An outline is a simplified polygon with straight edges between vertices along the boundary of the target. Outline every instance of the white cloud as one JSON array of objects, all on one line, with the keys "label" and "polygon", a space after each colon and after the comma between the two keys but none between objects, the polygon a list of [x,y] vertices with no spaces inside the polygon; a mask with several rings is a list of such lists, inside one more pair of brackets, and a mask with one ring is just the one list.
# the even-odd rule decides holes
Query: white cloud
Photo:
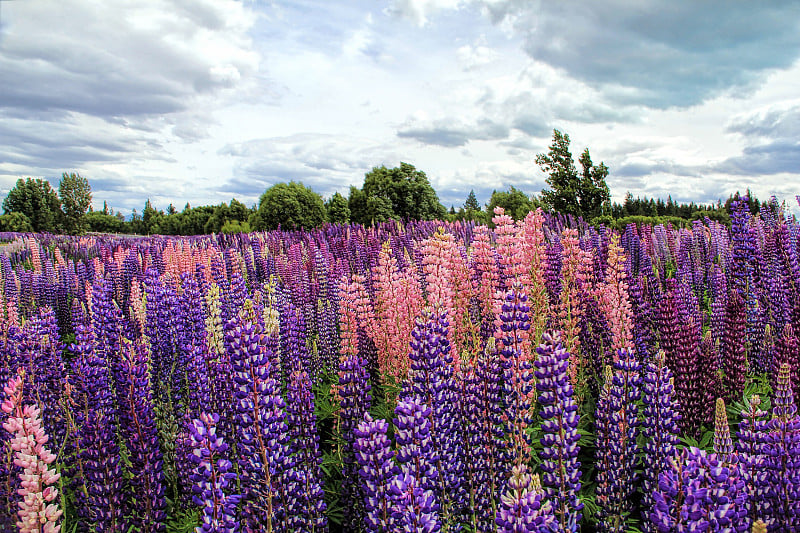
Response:
[{"label": "white cloud", "polygon": [[393,0],[387,12],[393,15],[409,19],[419,26],[425,26],[430,22],[430,18],[441,11],[457,9],[466,3],[464,0]]}]

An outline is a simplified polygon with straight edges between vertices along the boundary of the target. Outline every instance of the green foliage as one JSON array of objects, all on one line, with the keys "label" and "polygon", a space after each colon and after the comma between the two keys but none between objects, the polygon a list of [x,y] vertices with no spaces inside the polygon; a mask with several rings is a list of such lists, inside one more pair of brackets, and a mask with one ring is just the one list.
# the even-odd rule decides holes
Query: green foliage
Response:
[{"label": "green foliage", "polygon": [[693,212],[691,216],[691,220],[699,220],[703,221],[707,218],[723,224],[730,227],[731,223],[730,216],[725,210],[699,210]]},{"label": "green foliage", "polygon": [[533,201],[522,191],[511,186],[509,191],[493,191],[490,201],[487,207],[487,217],[492,218],[494,212],[494,208],[498,206],[504,208],[506,214],[517,220],[522,220],[532,210],[536,209],[537,204]]},{"label": "green foliage", "polygon": [[348,200],[337,191],[325,204],[328,221],[333,224],[346,224],[350,222],[351,214]]},{"label": "green foliage", "polygon": [[644,225],[649,225],[654,226],[660,224],[665,225],[670,224],[678,228],[689,226],[691,221],[679,217],[663,216],[664,217],[638,216],[628,216],[614,220],[614,227],[618,230],[623,232],[628,224],[635,224],[639,226]]},{"label": "green foliage", "polygon": [[349,201],[351,221],[367,225],[392,219],[405,220],[424,220],[445,219],[447,212],[439,200],[425,173],[416,169],[412,164],[401,163],[400,167],[389,169],[384,166],[374,168],[371,172],[367,173],[361,190],[351,187]]},{"label": "green foliage", "polygon": [[86,214],[83,221],[87,230],[87,231],[101,233],[120,233],[125,231],[125,222],[118,217],[99,211],[93,211]]},{"label": "green foliage", "polygon": [[227,234],[250,233],[252,229],[248,221],[243,221],[243,222],[236,220],[232,221],[228,221],[224,224],[220,230],[220,233]]},{"label": "green foliage", "polygon": [[11,213],[0,215],[0,231],[5,232],[34,232],[33,227],[29,218],[25,215],[19,212],[11,212]]},{"label": "green foliage", "polygon": [[16,212],[21,214],[28,218],[34,232],[58,232],[62,228],[63,216],[61,209],[61,203],[56,193],[47,180],[27,178],[26,180],[19,179],[14,187],[10,191],[3,203],[4,214]]},{"label": "green foliage", "polygon": [[207,234],[225,232],[222,228],[229,223],[238,222],[240,227],[242,222],[246,224],[251,213],[247,206],[234,198],[228,204],[222,203],[215,207],[212,215],[209,217],[204,226],[204,233]]},{"label": "green foliage", "polygon": [[91,188],[87,179],[76,173],[69,173],[63,172],[59,185],[59,194],[64,215],[65,225],[66,231],[71,234],[81,234],[85,232],[87,228],[84,218],[91,205],[92,197]]},{"label": "green foliage", "polygon": [[551,188],[542,191],[542,201],[552,209],[558,212],[589,218],[601,215],[604,208],[608,206],[610,199],[610,192],[605,180],[608,175],[608,168],[602,162],[598,165],[593,165],[588,148],[584,150],[579,160],[583,170],[579,176],[569,147],[570,141],[568,134],[563,134],[558,130],[554,130],[552,143],[547,154],[538,154],[535,160],[542,170],[548,174],[547,183]]},{"label": "green foliage", "polygon": [[310,229],[322,225],[326,220],[325,208],[321,196],[301,183],[293,181],[289,183],[279,183],[266,190],[261,196],[256,216],[251,219],[250,223],[254,230],[271,230],[280,227],[285,230]]}]

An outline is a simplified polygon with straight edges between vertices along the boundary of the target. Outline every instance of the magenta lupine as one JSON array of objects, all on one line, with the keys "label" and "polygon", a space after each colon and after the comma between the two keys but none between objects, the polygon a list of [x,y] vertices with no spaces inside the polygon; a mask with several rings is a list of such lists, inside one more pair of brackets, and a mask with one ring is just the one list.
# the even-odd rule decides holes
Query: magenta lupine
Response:
[{"label": "magenta lupine", "polygon": [[543,461],[540,466],[544,473],[542,481],[546,493],[554,508],[557,526],[556,531],[562,533],[577,532],[583,506],[577,496],[581,488],[580,475],[580,464],[577,460],[579,449],[577,443],[580,437],[577,431],[579,419],[578,408],[573,397],[573,390],[568,378],[568,370],[570,355],[561,343],[559,333],[543,333],[543,343],[536,349],[537,357],[535,361],[537,383],[536,387],[539,392],[540,415],[543,420],[541,427],[544,436],[540,439],[544,449],[538,453]]},{"label": "magenta lupine", "polygon": [[743,340],[745,336],[745,315],[744,302],[739,293],[734,291],[729,295],[726,309],[725,330],[721,351],[722,362],[723,360],[725,397],[729,403],[740,401],[744,390],[745,378],[745,344]]},{"label": "magenta lupine", "polygon": [[5,396],[1,409],[8,416],[2,427],[12,435],[7,444],[14,453],[14,464],[21,469],[19,494],[22,498],[18,503],[17,526],[20,533],[58,533],[61,529],[59,522],[62,512],[58,504],[58,490],[52,485],[59,480],[60,474],[50,467],[57,457],[45,446],[49,439],[43,428],[38,407],[31,405],[23,405],[23,384],[24,372],[10,379],[3,389]]},{"label": "magenta lupine", "polygon": [[219,418],[216,414],[202,413],[199,419],[194,419],[190,427],[194,451],[191,457],[196,467],[189,477],[192,482],[193,502],[201,508],[200,525],[196,531],[200,533],[238,533],[239,525],[236,515],[236,508],[240,499],[239,495],[229,493],[231,485],[235,482],[236,474],[232,471],[233,465],[225,457],[229,447],[216,432]]},{"label": "magenta lupine", "polygon": [[514,465],[505,493],[501,497],[501,503],[496,516],[497,532],[502,533],[520,533],[552,531],[555,526],[555,519],[552,504],[544,499],[544,493],[536,474],[532,475],[528,472],[528,466],[524,465]]}]

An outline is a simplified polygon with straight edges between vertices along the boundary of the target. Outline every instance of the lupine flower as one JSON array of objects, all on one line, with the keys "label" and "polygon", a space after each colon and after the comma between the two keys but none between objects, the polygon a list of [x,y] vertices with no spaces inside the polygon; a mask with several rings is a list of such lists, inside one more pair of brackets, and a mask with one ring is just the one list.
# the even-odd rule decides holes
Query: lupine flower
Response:
[{"label": "lupine flower", "polygon": [[499,325],[496,335],[498,352],[501,358],[505,388],[506,418],[507,416],[506,433],[510,436],[512,461],[517,464],[527,463],[530,457],[531,441],[526,429],[531,422],[531,407],[533,392],[531,366],[530,360],[525,355],[530,345],[529,333],[530,325],[527,297],[522,293],[522,286],[516,282],[505,296],[498,318]]},{"label": "lupine flower", "polygon": [[585,289],[588,273],[589,253],[580,247],[577,230],[571,229],[565,229],[562,234],[563,262],[561,269],[561,284],[560,297],[557,308],[557,323],[562,334],[564,345],[571,358],[569,369],[570,373],[570,378],[574,383],[580,371],[579,346],[579,320],[583,310],[581,304],[581,292]]},{"label": "lupine flower", "polygon": [[342,494],[341,500],[344,508],[346,519],[354,530],[360,529],[360,512],[364,498],[358,482],[358,464],[355,457],[355,442],[357,438],[356,429],[361,424],[371,404],[369,377],[366,361],[357,353],[344,353],[339,364],[338,381],[336,389],[340,402],[338,428],[343,442],[342,455],[343,467]]},{"label": "lupine flower", "polygon": [[[458,403],[459,397],[454,375],[450,343],[448,339],[448,324],[444,310],[425,308],[412,333],[413,339],[409,356],[411,365],[400,396],[404,399],[418,397],[428,409],[427,414],[429,420],[432,449],[431,458],[438,474],[437,485],[433,490],[441,507],[442,521],[447,522],[460,514],[465,504],[465,490],[462,486],[463,464]],[[416,477],[419,483],[427,483],[420,477]]]},{"label": "lupine flower", "polygon": [[462,364],[458,381],[461,385],[461,407],[462,431],[465,437],[464,452],[468,460],[464,461],[464,481],[469,490],[468,519],[475,531],[492,531],[495,524],[497,503],[502,489],[509,475],[511,460],[505,435],[503,418],[504,412],[502,389],[503,368],[500,355],[495,348],[494,338],[489,338],[486,348],[478,357],[473,367],[466,363]]},{"label": "lupine flower", "polygon": [[744,389],[745,375],[745,345],[742,341],[745,335],[745,318],[744,301],[737,291],[729,294],[726,312],[724,341],[722,345],[722,358],[725,377],[724,383],[726,398],[730,404],[740,400]]},{"label": "lupine flower", "polygon": [[542,338],[543,342],[536,350],[535,375],[538,381],[536,386],[539,393],[540,416],[543,420],[541,428],[544,435],[541,439],[543,448],[539,455],[542,459],[541,467],[544,472],[542,483],[545,488],[545,492],[553,506],[556,517],[557,531],[561,533],[577,531],[583,505],[577,497],[581,487],[580,476],[580,464],[577,460],[579,449],[577,442],[581,436],[577,433],[579,417],[573,395],[572,387],[568,379],[569,354],[563,346],[558,333],[545,333]]},{"label": "lupine flower", "polygon": [[497,512],[496,521],[499,533],[521,533],[551,531],[555,523],[553,508],[549,501],[544,500],[544,492],[541,488],[537,475],[531,475],[527,470],[527,465],[514,465],[506,491],[501,498],[501,505]]},{"label": "lupine flower", "polygon": [[677,459],[677,447],[680,442],[677,422],[680,417],[680,410],[675,397],[675,390],[671,371],[666,366],[663,352],[659,352],[653,361],[647,364],[646,371],[643,380],[643,390],[642,399],[644,416],[641,433],[645,438],[643,459],[642,500],[643,530],[652,533],[655,529],[649,519],[654,503],[653,494],[658,488],[660,474],[670,467],[671,462]]},{"label": "lupine flower", "polygon": [[523,249],[524,259],[523,264],[528,268],[526,293],[529,298],[529,304],[531,308],[531,324],[533,332],[533,338],[536,343],[544,331],[549,315],[549,304],[545,276],[547,269],[547,260],[544,229],[544,217],[540,207],[526,215],[523,226]]},{"label": "lupine flower", "polygon": [[615,233],[611,236],[608,248],[608,265],[605,276],[600,288],[600,298],[601,308],[605,316],[613,337],[613,343],[611,347],[615,356],[622,348],[633,349],[633,319],[631,306],[628,293],[628,284],[625,280],[625,264],[626,258],[622,249],[619,245],[619,235]]},{"label": "lupine flower", "polygon": [[784,363],[780,370],[773,405],[773,417],[768,426],[769,430],[764,447],[765,462],[769,472],[771,509],[771,516],[764,516],[765,521],[771,530],[779,530],[794,531],[800,521],[800,419],[797,415],[792,388],[790,367]]},{"label": "lupine flower", "polygon": [[354,431],[355,440],[354,444],[355,456],[359,466],[358,473],[361,479],[363,490],[366,530],[371,533],[387,533],[394,531],[393,504],[390,491],[392,479],[400,472],[392,460],[394,456],[387,436],[388,428],[388,423],[381,419],[373,420],[369,413],[365,413],[363,420]]},{"label": "lupine flower", "polygon": [[637,403],[641,395],[640,365],[631,350],[621,349],[618,354],[610,384],[606,384],[607,389],[605,402],[598,402],[598,420],[607,415],[608,421],[605,431],[601,432],[599,426],[597,436],[598,448],[606,460],[598,462],[598,500],[601,531],[620,532],[625,531],[627,518],[632,509],[632,498],[635,491],[637,440],[639,424]]},{"label": "lupine flower", "polygon": [[194,472],[189,475],[192,482],[193,500],[195,504],[201,507],[201,525],[195,529],[199,533],[235,533],[239,531],[239,525],[236,515],[236,508],[240,499],[239,495],[226,494],[226,490],[236,478],[231,462],[224,458],[229,446],[216,433],[219,418],[216,414],[202,413],[199,419],[194,419],[190,427],[192,441],[194,446],[192,460],[196,466]]},{"label": "lupine flower", "polygon": [[1,408],[8,416],[2,427],[13,435],[7,444],[15,454],[14,464],[22,469],[18,494],[23,498],[19,503],[17,527],[21,533],[57,533],[62,529],[58,522],[62,512],[57,503],[58,491],[53,485],[61,476],[49,466],[57,457],[45,446],[49,439],[43,428],[40,416],[41,412],[37,407],[30,405],[22,406],[24,372],[12,377],[3,390],[5,395]]},{"label": "lupine flower", "polygon": [[420,487],[425,490],[434,491],[438,489],[439,474],[436,468],[437,458],[434,453],[431,438],[430,408],[425,405],[420,398],[412,397],[400,400],[395,409],[394,425],[397,448],[397,460],[402,474],[412,476]]},{"label": "lupine flower", "polygon": [[292,500],[288,502],[286,510],[289,529],[308,531],[324,531],[327,526],[326,507],[321,481],[321,456],[318,443],[319,439],[316,429],[316,417],[314,413],[314,397],[311,387],[311,380],[305,371],[297,371],[292,374],[287,390],[287,420],[290,438],[290,450],[295,456],[295,467],[289,475],[293,478]]},{"label": "lupine flower", "polygon": [[131,482],[131,489],[127,506],[131,516],[131,522],[137,531],[148,532],[165,531],[166,505],[162,455],[159,445],[145,349],[142,345],[124,342],[122,346],[118,385],[123,388],[117,393],[121,400],[119,410],[120,432],[128,452],[129,470],[133,475]]},{"label": "lupine flower", "polygon": [[433,491],[423,488],[423,484],[419,482],[412,474],[401,474],[394,477],[390,486],[390,494],[393,501],[393,531],[408,533],[438,533],[441,529],[438,513],[439,507],[436,501]]},{"label": "lupine flower", "polygon": [[751,517],[771,516],[771,505],[768,495],[770,482],[766,468],[764,449],[767,427],[767,422],[763,419],[769,414],[760,409],[761,399],[757,394],[745,399],[744,408],[740,413],[741,420],[737,434],[736,450],[739,456],[744,479],[749,492],[750,510]]},{"label": "lupine flower", "polygon": [[[288,445],[288,430],[286,423],[285,406],[276,382],[269,373],[271,355],[260,323],[254,322],[252,315],[238,323],[229,333],[229,347],[235,385],[237,450],[239,457],[239,478],[242,494],[243,527],[245,531],[258,531],[263,526],[269,531],[285,528],[285,506],[289,482],[287,469]],[[246,301],[243,308],[252,311],[252,301]]]}]

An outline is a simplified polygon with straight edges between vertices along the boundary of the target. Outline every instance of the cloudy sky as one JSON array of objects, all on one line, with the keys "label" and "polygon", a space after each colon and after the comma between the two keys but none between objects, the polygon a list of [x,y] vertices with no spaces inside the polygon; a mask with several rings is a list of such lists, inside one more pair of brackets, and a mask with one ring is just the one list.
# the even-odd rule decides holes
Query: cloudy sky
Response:
[{"label": "cloudy sky", "polygon": [[0,194],[5,195],[20,176],[47,177],[56,186],[62,171],[77,171],[90,180],[96,208],[104,201],[128,214],[150,197],[156,207],[210,204],[237,198],[252,206],[266,188],[281,181],[301,181],[326,197],[360,184],[371,167],[409,162],[427,173],[445,206],[462,205],[471,187],[484,203],[493,191],[513,186],[537,195],[546,184],[533,158],[548,147],[554,127],[570,134],[575,158],[587,146],[595,162],[604,161],[610,168],[609,184],[615,200],[627,193],[709,202],[750,186],[760,198],[773,194],[788,199],[800,192],[800,5],[796,2],[713,2],[620,0],[597,2],[502,0],[315,0],[281,1],[189,0],[4,0],[0,2]]}]

